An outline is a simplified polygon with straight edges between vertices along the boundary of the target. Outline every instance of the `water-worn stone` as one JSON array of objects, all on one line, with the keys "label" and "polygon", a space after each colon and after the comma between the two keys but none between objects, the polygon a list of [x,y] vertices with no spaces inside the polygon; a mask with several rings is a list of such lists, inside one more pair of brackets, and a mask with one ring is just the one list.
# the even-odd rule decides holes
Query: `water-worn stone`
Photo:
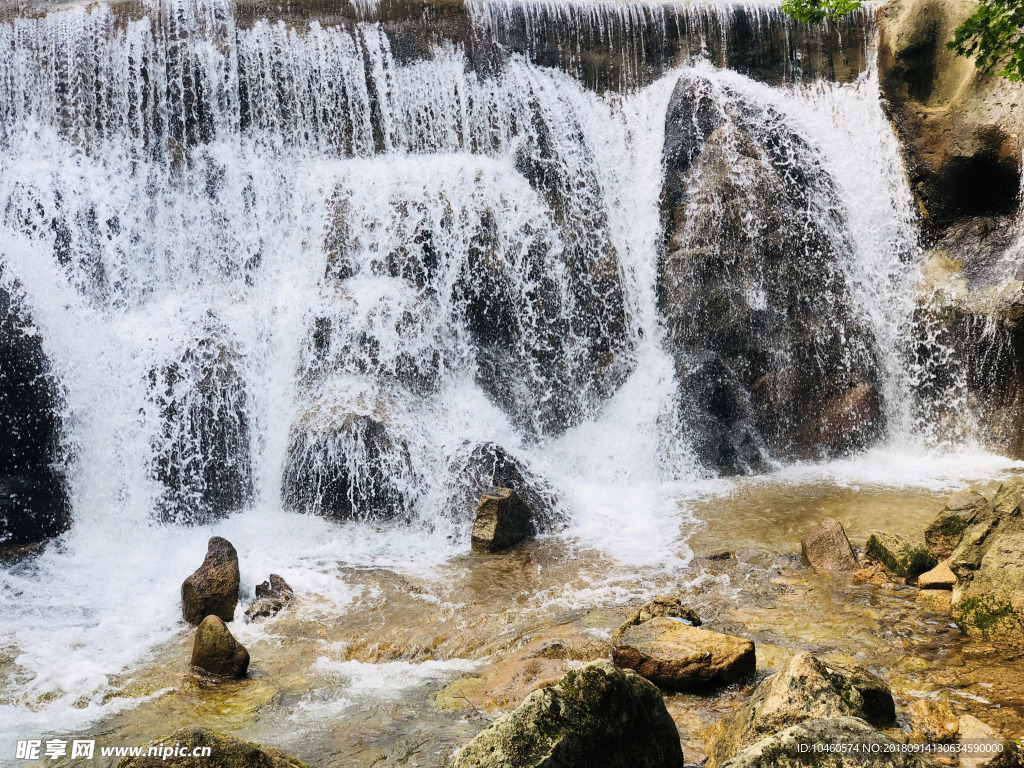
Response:
[{"label": "water-worn stone", "polygon": [[[931,768],[931,762],[914,753],[901,751],[899,742],[856,717],[838,717],[805,721],[759,741],[751,745],[723,764],[721,768],[794,768],[798,766],[814,766],[822,768]],[[814,752],[815,747],[843,744],[861,746],[857,751]]]},{"label": "water-worn stone", "polygon": [[[218,768],[310,768],[303,763],[272,747],[242,741],[221,733],[200,727],[187,727],[175,731],[167,738],[147,744],[142,750],[143,757],[126,757],[118,762],[118,768],[210,768],[214,766]],[[193,750],[207,747],[211,750],[208,756],[193,755]],[[151,747],[162,751],[153,756],[147,755]],[[186,754],[174,757],[175,747]],[[163,749],[168,750],[165,758]]]},{"label": "water-worn stone", "polygon": [[959,738],[962,750],[960,754],[960,768],[1024,768],[1024,748],[1019,744],[1004,738],[992,727],[975,717],[966,714],[959,717]]},{"label": "water-worn stone", "polygon": [[953,743],[959,738],[959,717],[948,702],[920,699],[911,703],[907,710],[911,726],[911,735],[910,740],[919,743]]},{"label": "water-worn stone", "polygon": [[801,540],[802,556],[815,571],[847,571],[856,570],[859,565],[842,523],[833,518],[826,518],[811,529]]},{"label": "water-worn stone", "polygon": [[674,690],[690,690],[729,684],[750,676],[756,671],[756,660],[754,643],[748,639],[717,633],[691,626],[681,620],[660,616],[626,628],[613,648],[613,661],[617,666],[634,670],[644,677],[662,687]]},{"label": "water-worn stone", "polygon": [[535,691],[513,712],[495,721],[460,750],[453,758],[452,768],[574,768],[599,765],[603,768],[682,768],[684,763],[678,732],[658,688],[631,671],[618,669],[606,661],[597,661],[567,674],[558,685]]},{"label": "water-worn stone", "polygon": [[657,617],[665,617],[681,619],[690,625],[696,627],[701,626],[702,622],[696,612],[682,604],[681,600],[674,596],[662,596],[655,599],[639,608],[624,621],[613,635],[613,643],[617,643],[625,631],[632,627],[643,623]]},{"label": "water-worn stone", "polygon": [[779,731],[807,720],[850,716],[860,718],[877,727],[889,727],[895,722],[895,705],[888,686],[880,678],[859,667],[835,664],[820,660],[808,653],[797,653],[784,669],[763,681],[739,710],[712,725],[707,732],[708,768],[721,766],[748,746]]},{"label": "water-worn stone", "polygon": [[245,615],[250,621],[275,615],[294,600],[294,591],[280,575],[271,574],[268,581],[262,582],[255,587],[255,599],[246,610]]},{"label": "water-worn stone", "polygon": [[190,624],[198,625],[207,616],[214,615],[226,621],[232,621],[238,600],[240,577],[237,553],[232,544],[224,538],[214,536],[209,540],[207,554],[201,566],[184,581],[181,589],[183,618]]},{"label": "water-worn stone", "polygon": [[963,538],[951,557],[949,565],[958,579],[953,591],[952,614],[957,624],[969,634],[1024,648],[1024,511],[1024,481],[1015,480],[1001,486],[990,507],[980,512],[964,533]]},{"label": "water-worn stone", "polygon": [[868,556],[880,562],[898,576],[912,578],[937,566],[937,560],[930,550],[925,544],[912,542],[904,537],[889,533],[880,532],[870,536],[867,542],[866,549]]},{"label": "water-worn stone", "polygon": [[241,678],[245,676],[250,660],[248,651],[232,635],[223,621],[218,616],[210,615],[203,619],[196,632],[191,659],[191,666],[212,674],[233,678]]},{"label": "water-worn stone", "polygon": [[934,568],[920,575],[917,582],[920,589],[935,589],[952,590],[956,583],[956,576],[950,568],[948,559],[941,562]]},{"label": "water-worn stone", "polygon": [[989,503],[985,497],[969,488],[952,495],[944,508],[925,531],[925,541],[938,558],[948,558],[959,543],[965,530],[977,515]]},{"label": "water-worn stone", "polygon": [[474,550],[488,552],[496,552],[513,547],[532,535],[535,530],[532,517],[532,511],[512,488],[495,488],[480,497],[473,529],[471,545]]}]

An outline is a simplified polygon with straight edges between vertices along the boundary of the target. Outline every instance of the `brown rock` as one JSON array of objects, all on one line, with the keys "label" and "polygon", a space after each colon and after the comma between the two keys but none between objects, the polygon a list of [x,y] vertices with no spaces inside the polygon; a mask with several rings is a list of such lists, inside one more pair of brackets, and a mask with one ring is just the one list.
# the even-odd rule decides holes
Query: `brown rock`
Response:
[{"label": "brown rock", "polygon": [[233,636],[219,617],[210,615],[203,620],[196,632],[191,660],[191,666],[207,672],[225,677],[240,678],[245,676],[250,661],[248,652]]},{"label": "brown rock", "polygon": [[278,574],[271,574],[269,580],[256,586],[255,593],[255,598],[244,614],[250,621],[275,615],[287,605],[294,600],[294,593],[291,587]]},{"label": "brown rock", "polygon": [[801,541],[802,558],[816,571],[849,571],[858,569],[858,563],[842,524],[834,518],[825,518],[808,532]]},{"label": "brown rock", "polygon": [[920,589],[933,589],[952,590],[956,583],[956,576],[950,568],[948,559],[940,563],[935,568],[920,575],[918,579],[918,585]]},{"label": "brown rock", "polygon": [[617,666],[634,670],[644,677],[665,688],[676,690],[688,690],[728,684],[752,675],[756,667],[754,643],[748,639],[735,637],[697,628],[675,619],[664,617],[657,617],[628,628],[622,634],[613,650],[613,661]]},{"label": "brown rock", "polygon": [[[960,756],[960,768],[1022,768],[1024,764],[1024,750],[1018,745],[1004,738],[994,729],[982,721],[970,715],[962,715],[959,720],[959,741],[964,750]],[[983,751],[986,747],[990,751]]]},{"label": "brown rock", "polygon": [[955,742],[959,737],[959,717],[948,702],[921,699],[913,702],[909,707],[908,712],[912,726],[911,741],[918,743],[927,743],[934,744]]},{"label": "brown rock", "polygon": [[225,621],[232,621],[237,604],[240,578],[237,553],[234,547],[225,539],[214,536],[209,541],[207,555],[202,565],[182,583],[182,607],[184,619],[190,624],[197,625],[207,616],[214,615]]},{"label": "brown rock", "polygon": [[948,558],[959,543],[964,532],[980,512],[987,507],[988,502],[985,497],[971,490],[967,489],[954,494],[947,502],[945,507],[925,531],[925,541],[936,556],[942,558]]},{"label": "brown rock", "polygon": [[[200,727],[186,727],[173,732],[168,738],[145,745],[141,757],[125,757],[117,764],[119,768],[309,768],[304,763],[272,747],[242,741],[221,733]],[[210,748],[210,756],[193,755],[193,751],[199,747]]]},{"label": "brown rock", "polygon": [[[877,393],[871,384],[861,383],[835,395],[827,402],[819,417],[817,431],[822,444],[832,446],[839,452],[853,450],[864,445],[882,426],[881,408]],[[826,570],[851,570],[849,568]]]},{"label": "brown rock", "polygon": [[472,548],[479,551],[496,552],[513,547],[532,535],[534,530],[531,510],[515,491],[509,488],[496,488],[480,497],[472,534]]},{"label": "brown rock", "polygon": [[702,622],[696,613],[691,609],[683,605],[680,599],[674,596],[661,596],[646,604],[629,616],[620,626],[613,636],[613,644],[617,642],[624,632],[631,627],[641,624],[655,617],[664,617],[681,619],[695,627],[701,626]]}]

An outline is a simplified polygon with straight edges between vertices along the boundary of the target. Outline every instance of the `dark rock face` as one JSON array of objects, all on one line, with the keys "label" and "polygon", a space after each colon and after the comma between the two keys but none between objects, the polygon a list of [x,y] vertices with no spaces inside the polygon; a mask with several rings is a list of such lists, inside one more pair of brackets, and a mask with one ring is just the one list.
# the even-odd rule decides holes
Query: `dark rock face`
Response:
[{"label": "dark rock face", "polygon": [[[62,473],[58,468],[60,423],[58,390],[50,371],[50,365],[30,317],[20,305],[21,298],[16,289],[12,292],[0,287],[0,546],[16,546],[38,542],[66,531],[71,522],[69,501]],[[0,264],[0,278],[4,270]]]},{"label": "dark rock face", "polygon": [[[197,727],[186,727],[173,732],[168,738],[148,744],[143,750],[144,757],[127,757],[118,762],[118,768],[203,768],[215,763],[218,768],[310,768],[298,760],[286,755],[275,748],[242,741],[208,729]],[[209,756],[193,756],[193,751],[200,747],[207,747],[211,750]],[[178,745],[187,756],[170,756]],[[159,756],[148,756],[150,746],[161,750]],[[171,750],[165,758],[162,752],[163,748]]]},{"label": "dark rock face", "polygon": [[214,536],[209,541],[207,554],[201,566],[182,583],[182,607],[184,620],[195,625],[203,621],[207,616],[214,615],[225,621],[232,621],[238,600],[240,577],[237,552],[228,540]]},{"label": "dark rock face", "polygon": [[597,661],[567,674],[558,685],[535,691],[513,712],[495,721],[454,756],[451,768],[573,768],[592,765],[604,768],[683,768],[683,757],[678,732],[659,691],[655,686],[629,670],[619,670],[606,661]]},{"label": "dark rock face", "polygon": [[510,548],[520,543],[534,534],[535,528],[531,509],[512,488],[499,488],[484,493],[479,500],[471,541],[473,550],[488,552],[495,552]]},{"label": "dark rock face", "polygon": [[294,600],[294,591],[281,576],[272,573],[268,580],[257,585],[255,589],[255,598],[245,612],[246,617],[251,621],[274,616]]},{"label": "dark rock face", "polygon": [[209,615],[203,619],[196,632],[190,666],[211,674],[238,679],[245,677],[250,662],[249,653],[232,635],[221,618],[215,615]]},{"label": "dark rock face", "polygon": [[151,374],[155,400],[162,426],[156,442],[153,473],[164,489],[157,503],[157,515],[164,521],[192,524],[207,522],[241,509],[251,501],[253,492],[248,397],[239,369],[238,355],[226,333],[212,317],[197,328],[198,339],[178,359]]},{"label": "dark rock face", "polygon": [[883,428],[875,381],[874,340],[852,307],[842,263],[852,256],[835,187],[806,142],[788,128],[782,117],[698,76],[681,76],[671,99],[666,123],[665,176],[662,201],[666,242],[659,264],[658,299],[667,332],[668,348],[675,358],[682,420],[695,426],[694,443],[700,460],[717,469],[736,472],[762,469],[769,457],[806,458],[833,456],[867,446]]}]

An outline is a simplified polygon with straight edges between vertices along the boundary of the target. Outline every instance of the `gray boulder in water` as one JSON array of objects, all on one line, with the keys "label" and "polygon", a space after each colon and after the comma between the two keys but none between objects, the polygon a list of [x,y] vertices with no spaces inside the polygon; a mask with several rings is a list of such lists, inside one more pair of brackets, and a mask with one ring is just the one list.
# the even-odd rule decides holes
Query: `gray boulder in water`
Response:
[{"label": "gray boulder in water", "polygon": [[208,550],[202,565],[183,582],[181,591],[183,618],[191,624],[198,624],[211,614],[225,621],[232,621],[238,600],[240,576],[237,552],[231,543],[223,538],[215,536],[208,541]]},{"label": "gray boulder in water", "polygon": [[882,430],[882,413],[875,383],[874,339],[859,317],[845,277],[844,262],[852,259],[852,247],[846,234],[842,207],[835,186],[808,143],[788,127],[782,115],[701,77],[685,74],[678,82],[668,108],[664,154],[663,216],[666,242],[658,267],[658,304],[666,325],[668,349],[676,359],[681,421],[692,425],[698,456],[709,466],[732,472],[762,469],[768,457],[815,458],[840,454],[869,445]]},{"label": "gray boulder in water", "polygon": [[678,731],[666,708],[660,691],[651,683],[631,671],[618,669],[606,661],[597,661],[570,672],[556,685],[535,691],[513,712],[496,720],[459,751],[453,758],[452,768],[575,768],[581,766],[600,766],[604,768],[682,768],[684,763]]},{"label": "gray boulder in water", "polygon": [[191,659],[191,666],[199,670],[223,677],[239,679],[246,675],[250,660],[248,651],[232,635],[221,618],[213,614],[204,618],[196,632]]}]

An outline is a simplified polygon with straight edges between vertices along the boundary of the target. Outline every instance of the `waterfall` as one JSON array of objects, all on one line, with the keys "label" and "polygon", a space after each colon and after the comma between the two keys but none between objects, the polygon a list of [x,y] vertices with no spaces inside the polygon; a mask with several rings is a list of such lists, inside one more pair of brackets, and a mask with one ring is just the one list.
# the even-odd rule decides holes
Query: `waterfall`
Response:
[{"label": "waterfall", "polygon": [[[232,539],[248,562],[279,569],[300,586],[342,605],[352,590],[324,569],[331,563],[423,568],[463,552],[468,544],[467,467],[481,446],[499,445],[528,473],[552,508],[546,528],[631,562],[685,563],[687,518],[676,502],[682,490],[718,472],[698,451],[702,426],[689,418],[662,298],[666,124],[681,76],[695,78],[762,156],[773,146],[816,179],[801,210],[828,242],[840,291],[822,313],[851,317],[883,415],[882,448],[911,453],[927,450],[912,329],[917,250],[916,215],[894,137],[880,108],[868,13],[829,33],[794,24],[768,5],[471,2],[457,33],[429,39],[415,13],[407,28],[379,22],[387,8],[369,4],[329,19],[254,14],[240,24],[229,1],[162,0],[135,6],[100,4],[8,17],[0,24],[0,255],[4,288],[22,293],[61,395],[60,436],[74,523],[57,547],[0,573],[5,650],[17,649],[19,671],[0,713],[8,724],[85,722],[108,711],[109,679],[176,631],[176,591],[211,529]],[[742,127],[749,111],[772,116],[778,129],[771,137]],[[769,469],[794,459],[754,435]],[[587,45],[622,52],[607,68],[587,54]],[[741,286],[754,310],[773,295],[753,284]],[[132,583],[131,627],[123,625],[124,580]]]}]

